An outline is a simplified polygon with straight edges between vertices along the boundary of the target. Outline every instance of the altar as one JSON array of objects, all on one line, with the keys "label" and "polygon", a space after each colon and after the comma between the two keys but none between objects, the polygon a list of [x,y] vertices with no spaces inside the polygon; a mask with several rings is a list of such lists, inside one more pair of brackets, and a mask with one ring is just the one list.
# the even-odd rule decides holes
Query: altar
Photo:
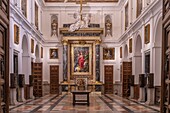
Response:
[{"label": "altar", "polygon": [[103,88],[103,84],[101,80],[100,81],[101,76],[100,71],[100,60],[101,62],[100,53],[101,36],[103,33],[103,29],[99,27],[101,26],[98,24],[91,24],[90,23],[89,28],[83,28],[76,31],[72,32],[69,31],[69,26],[71,25],[64,24],[62,29],[61,27],[60,30],[60,34],[62,35],[63,51],[63,80],[60,84],[62,88],[62,91],[66,91],[70,92],[74,90],[76,90],[77,84],[77,78],[82,79],[81,81],[85,81],[86,83],[86,89],[92,91],[101,91],[102,93]]},{"label": "altar", "polygon": [[[88,83],[87,85],[87,89],[85,90],[88,90],[92,92],[101,92],[103,95],[104,91],[104,87],[102,82],[98,82],[94,83]],[[75,90],[78,90],[76,89],[77,85],[78,84],[71,82],[72,83],[64,82],[63,82],[59,85],[61,85],[61,88],[63,92],[71,92]]]}]

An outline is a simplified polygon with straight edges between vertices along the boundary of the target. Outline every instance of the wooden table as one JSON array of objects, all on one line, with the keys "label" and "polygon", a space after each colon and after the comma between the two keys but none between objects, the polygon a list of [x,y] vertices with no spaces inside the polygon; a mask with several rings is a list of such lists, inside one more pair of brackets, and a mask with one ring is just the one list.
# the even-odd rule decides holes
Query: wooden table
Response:
[{"label": "wooden table", "polygon": [[[73,106],[76,104],[87,104],[89,107],[90,102],[89,104],[89,93],[92,91],[86,90],[76,90],[71,92],[73,95]],[[82,99],[84,100],[80,99],[82,100],[78,99],[77,101],[76,96],[77,95],[87,95],[87,99],[86,100]]]}]

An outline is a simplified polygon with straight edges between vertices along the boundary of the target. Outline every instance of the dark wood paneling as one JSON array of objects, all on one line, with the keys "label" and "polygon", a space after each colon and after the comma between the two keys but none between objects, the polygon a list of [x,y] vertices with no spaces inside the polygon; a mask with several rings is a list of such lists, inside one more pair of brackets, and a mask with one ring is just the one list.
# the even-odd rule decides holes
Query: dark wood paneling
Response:
[{"label": "dark wood paneling", "polygon": [[42,63],[33,63],[33,77],[34,75],[33,80],[34,80],[33,87],[33,93],[35,97],[42,97],[42,71],[43,67],[42,69]]},{"label": "dark wood paneling", "polygon": [[113,94],[113,65],[105,65],[104,68],[105,82],[104,88],[105,90],[105,94]]},{"label": "dark wood paneling", "polygon": [[130,95],[130,80],[129,82],[130,79],[129,78],[132,74],[132,62],[123,62],[122,65],[122,73],[121,71],[122,75],[122,96],[125,97],[129,97]]},{"label": "dark wood paneling", "polygon": [[161,84],[161,113],[170,113],[170,75],[168,74],[170,74],[169,70],[170,72],[170,61],[169,63],[170,57],[170,0],[163,0],[163,30],[162,47],[162,67]]},{"label": "dark wood paneling", "polygon": [[0,108],[0,113],[9,113],[9,0],[0,0],[0,105],[1,103]]},{"label": "dark wood paneling", "polygon": [[50,93],[53,94],[59,94],[59,66],[55,65],[51,65],[50,68]]}]

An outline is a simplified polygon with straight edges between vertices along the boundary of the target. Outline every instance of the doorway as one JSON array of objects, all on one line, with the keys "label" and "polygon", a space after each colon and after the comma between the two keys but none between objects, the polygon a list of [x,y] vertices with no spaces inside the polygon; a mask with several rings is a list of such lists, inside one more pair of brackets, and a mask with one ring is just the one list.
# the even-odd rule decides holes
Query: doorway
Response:
[{"label": "doorway", "polygon": [[104,90],[105,88],[105,94],[113,94],[113,65],[105,65],[104,68],[105,82],[104,88],[105,86]]},{"label": "doorway", "polygon": [[50,68],[50,93],[53,94],[59,94],[59,66],[57,65],[51,65]]}]

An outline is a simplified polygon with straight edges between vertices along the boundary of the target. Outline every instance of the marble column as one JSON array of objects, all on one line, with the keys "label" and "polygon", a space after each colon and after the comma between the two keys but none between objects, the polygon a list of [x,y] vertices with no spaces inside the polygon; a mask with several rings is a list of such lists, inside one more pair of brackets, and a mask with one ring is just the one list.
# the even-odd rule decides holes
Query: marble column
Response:
[{"label": "marble column", "polygon": [[154,103],[155,97],[154,99],[155,95],[155,91],[154,88],[147,88],[147,99],[146,104],[150,105],[154,105]]},{"label": "marble column", "polygon": [[144,87],[140,87],[140,92],[138,101],[141,102],[145,102],[145,88]]},{"label": "marble column", "polygon": [[68,71],[67,67],[68,65],[68,48],[67,41],[63,41],[63,81],[67,81],[68,79],[67,75]]},{"label": "marble column", "polygon": [[100,81],[100,41],[98,40],[97,39],[95,48],[96,50],[95,49],[96,60],[96,81]]},{"label": "marble column", "polygon": [[20,102],[24,102],[25,101],[24,94],[24,87],[19,87],[18,90],[18,101]]}]

